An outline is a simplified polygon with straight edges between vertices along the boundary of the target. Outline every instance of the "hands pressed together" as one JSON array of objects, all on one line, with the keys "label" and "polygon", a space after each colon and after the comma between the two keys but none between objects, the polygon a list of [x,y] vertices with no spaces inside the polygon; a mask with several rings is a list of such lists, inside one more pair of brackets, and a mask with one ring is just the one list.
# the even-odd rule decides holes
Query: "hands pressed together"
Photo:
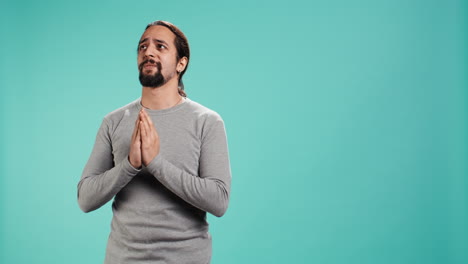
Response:
[{"label": "hands pressed together", "polygon": [[155,128],[151,119],[144,109],[142,107],[136,120],[135,127],[132,135],[129,154],[128,158],[131,165],[135,168],[139,168],[143,165],[147,166],[159,153],[160,147],[160,143],[158,134]]}]

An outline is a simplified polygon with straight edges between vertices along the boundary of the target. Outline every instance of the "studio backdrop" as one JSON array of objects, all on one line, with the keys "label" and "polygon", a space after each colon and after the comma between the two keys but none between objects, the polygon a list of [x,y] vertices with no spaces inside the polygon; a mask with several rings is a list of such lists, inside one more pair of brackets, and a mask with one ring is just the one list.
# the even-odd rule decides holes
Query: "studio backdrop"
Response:
[{"label": "studio backdrop", "polygon": [[213,238],[213,263],[254,263],[459,264],[468,263],[468,4],[462,0],[396,0],[184,1],[29,1],[4,0],[0,5],[1,50],[0,57],[1,156],[0,163],[0,263],[102,263],[110,228],[111,202],[87,215],[78,208],[77,185],[92,148],[99,125],[106,114],[140,97],[136,53],[137,43],[147,24],[156,20],[167,20],[179,26],[189,39],[192,56],[184,81],[188,97],[218,112],[225,120],[232,173],[232,185],[229,209],[221,219],[209,214],[210,232]]}]

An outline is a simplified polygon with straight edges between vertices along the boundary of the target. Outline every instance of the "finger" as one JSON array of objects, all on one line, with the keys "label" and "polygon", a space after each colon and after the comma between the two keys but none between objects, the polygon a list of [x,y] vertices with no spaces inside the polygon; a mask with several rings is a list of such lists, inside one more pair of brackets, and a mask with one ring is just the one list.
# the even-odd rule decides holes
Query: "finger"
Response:
[{"label": "finger", "polygon": [[147,133],[146,129],[144,125],[144,121],[140,121],[140,126],[142,139],[145,139],[147,135]]},{"label": "finger", "polygon": [[136,133],[138,129],[139,120],[139,116],[136,120],[134,130],[132,134],[132,141],[135,139]]},{"label": "finger", "polygon": [[152,124],[151,126],[149,122],[148,121],[148,117],[147,119],[144,115],[143,117],[143,124],[146,130],[146,134],[147,132],[146,136],[149,137],[150,137],[152,133],[152,128],[151,130]]},{"label": "finger", "polygon": [[156,129],[155,131],[155,127],[150,116],[148,115],[146,111],[144,111],[144,119],[146,119],[146,123],[148,124],[148,130],[149,128],[148,132],[151,134],[156,133],[157,135]]},{"label": "finger", "polygon": [[145,112],[143,108],[140,114],[140,118],[142,122],[142,126],[145,126],[145,124],[147,121],[146,122]]},{"label": "finger", "polygon": [[152,127],[153,125],[153,124],[152,120],[146,111],[143,111],[144,115],[144,116],[146,119],[149,125],[150,124]]},{"label": "finger", "polygon": [[142,108],[142,112],[141,110],[139,117],[141,122],[142,120],[143,124],[145,121],[146,123],[145,112]]},{"label": "finger", "polygon": [[136,135],[135,135],[137,138],[140,137],[140,132],[141,134],[140,130],[141,132],[140,122],[137,123],[136,131]]},{"label": "finger", "polygon": [[141,133],[140,122],[137,122],[137,129],[136,133],[135,140],[140,141],[141,139],[140,140],[141,135],[140,135]]}]

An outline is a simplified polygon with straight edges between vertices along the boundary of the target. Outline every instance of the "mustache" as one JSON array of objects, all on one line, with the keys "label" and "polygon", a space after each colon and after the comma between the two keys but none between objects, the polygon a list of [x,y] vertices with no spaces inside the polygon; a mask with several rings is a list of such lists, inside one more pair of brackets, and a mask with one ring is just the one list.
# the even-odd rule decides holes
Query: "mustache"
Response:
[{"label": "mustache", "polygon": [[149,60],[146,60],[139,64],[139,67],[138,67],[141,72],[142,70],[142,69],[145,65],[146,64],[151,64],[156,65],[156,66],[159,72],[160,70],[161,72],[161,63],[159,62],[157,62],[152,59],[147,59]]}]

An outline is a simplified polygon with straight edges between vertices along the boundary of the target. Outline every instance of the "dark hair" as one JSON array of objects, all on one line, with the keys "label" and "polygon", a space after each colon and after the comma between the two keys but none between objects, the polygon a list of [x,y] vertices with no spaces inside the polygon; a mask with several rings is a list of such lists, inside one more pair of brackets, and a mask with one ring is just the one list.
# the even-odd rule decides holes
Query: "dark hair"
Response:
[{"label": "dark hair", "polygon": [[159,20],[151,23],[146,26],[145,31],[150,27],[158,25],[166,27],[174,33],[176,37],[175,38],[174,45],[176,46],[177,54],[177,61],[184,57],[188,58],[187,59],[187,63],[185,68],[179,75],[179,86],[178,90],[180,95],[184,97],[188,97],[184,91],[184,86],[182,81],[182,77],[187,69],[190,59],[190,50],[189,46],[188,41],[185,35],[178,27],[171,23],[166,21]]}]

